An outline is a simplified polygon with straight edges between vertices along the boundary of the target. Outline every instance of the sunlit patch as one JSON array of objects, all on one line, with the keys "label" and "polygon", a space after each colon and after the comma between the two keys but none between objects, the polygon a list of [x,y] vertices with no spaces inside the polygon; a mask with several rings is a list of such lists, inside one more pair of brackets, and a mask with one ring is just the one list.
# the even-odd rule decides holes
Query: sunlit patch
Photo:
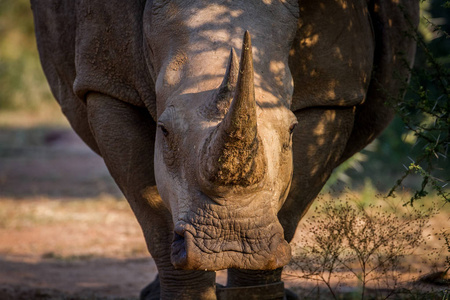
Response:
[{"label": "sunlit patch", "polygon": [[270,63],[270,71],[274,73],[279,73],[283,72],[284,74],[285,70],[286,66],[285,66],[284,62],[280,61],[273,61],[273,59]]},{"label": "sunlit patch", "polygon": [[164,205],[160,196],[156,188],[156,186],[148,186],[141,191],[142,196],[153,209],[161,209]]},{"label": "sunlit patch", "polygon": [[337,2],[340,4],[341,8],[345,10],[345,8],[346,10],[348,6],[347,1],[343,1],[341,0]]},{"label": "sunlit patch", "polygon": [[234,18],[238,17],[244,13],[244,11],[240,9],[232,10],[228,7],[221,5],[212,4],[205,7],[196,11],[191,16],[186,23],[189,24],[189,28],[195,29],[204,26],[211,24],[224,24],[232,22],[230,17]]},{"label": "sunlit patch", "polygon": [[343,56],[341,52],[341,49],[338,47],[334,47],[334,49],[333,49],[335,54],[335,58],[336,56],[339,60],[343,60]]},{"label": "sunlit patch", "polygon": [[334,79],[333,79],[329,81],[328,86],[328,92],[327,90],[326,94],[329,99],[335,99],[336,97],[336,95],[335,90],[338,83],[338,81]]},{"label": "sunlit patch", "polygon": [[303,42],[305,45],[309,47],[315,45],[319,40],[319,35],[317,34],[315,34],[311,36],[304,39]]},{"label": "sunlit patch", "polygon": [[309,75],[312,77],[317,77],[319,75],[317,71],[314,69],[311,70]]},{"label": "sunlit patch", "polygon": [[353,29],[353,21],[351,20],[350,19],[347,27],[347,30],[350,31]]},{"label": "sunlit patch", "polygon": [[215,42],[229,42],[231,39],[230,33],[228,30],[224,29],[216,29],[212,30],[203,30],[199,35],[205,38],[208,42],[208,43]]},{"label": "sunlit patch", "polygon": [[277,61],[271,60],[270,63],[269,70],[274,74],[272,74],[275,80],[277,85],[282,86],[284,85],[283,80],[286,76],[286,65],[281,61]]},{"label": "sunlit patch", "polygon": [[377,4],[375,4],[373,10],[376,14],[377,13],[380,11],[380,6]]}]

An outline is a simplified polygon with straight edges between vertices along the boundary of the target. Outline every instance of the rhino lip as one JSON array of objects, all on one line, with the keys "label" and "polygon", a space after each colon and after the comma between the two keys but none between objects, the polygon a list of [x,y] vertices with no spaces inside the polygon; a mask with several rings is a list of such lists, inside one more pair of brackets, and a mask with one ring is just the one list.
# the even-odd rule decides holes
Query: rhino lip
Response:
[{"label": "rhino lip", "polygon": [[185,231],[186,231],[185,227],[179,224],[176,225],[173,235],[172,250],[172,256],[175,256],[184,261],[187,257],[185,239]]},{"label": "rhino lip", "polygon": [[[199,238],[193,225],[181,221],[177,223],[174,229],[171,251],[171,260],[174,267],[178,269],[201,270],[211,270],[211,271],[229,268],[264,269],[273,269],[281,267],[288,263],[291,256],[289,244],[285,241],[282,233],[277,230],[268,237],[266,247],[261,251],[254,250],[250,251],[243,249],[246,247],[240,247],[235,244],[229,244],[225,243],[221,250],[207,248],[198,242]],[[215,240],[219,244],[224,242],[219,237]]]}]

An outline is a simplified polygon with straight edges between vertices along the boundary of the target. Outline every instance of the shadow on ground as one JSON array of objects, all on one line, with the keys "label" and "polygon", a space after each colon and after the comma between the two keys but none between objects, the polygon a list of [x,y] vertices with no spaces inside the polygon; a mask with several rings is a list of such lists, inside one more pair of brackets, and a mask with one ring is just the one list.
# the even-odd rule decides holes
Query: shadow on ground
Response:
[{"label": "shadow on ground", "polygon": [[[149,258],[128,259],[99,258],[66,260],[44,259],[37,261],[28,257],[4,257],[0,258],[0,299],[104,299],[101,297],[108,297],[108,299],[137,299],[139,291],[153,279],[157,270],[153,260]],[[64,269],[65,280],[61,280],[61,269]],[[21,285],[17,284],[19,278]]]},{"label": "shadow on ground", "polygon": [[110,176],[101,158],[86,146],[78,136],[70,128],[42,127],[30,128],[0,128],[0,197],[16,198],[18,199],[34,197],[57,198],[90,198],[105,194],[117,197],[122,197],[121,193]]}]

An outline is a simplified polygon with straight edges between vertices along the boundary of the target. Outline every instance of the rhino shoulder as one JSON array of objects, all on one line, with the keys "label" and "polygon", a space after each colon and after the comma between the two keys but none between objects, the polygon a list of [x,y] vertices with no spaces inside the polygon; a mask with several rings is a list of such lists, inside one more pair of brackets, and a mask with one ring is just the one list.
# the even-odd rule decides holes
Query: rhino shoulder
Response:
[{"label": "rhino shoulder", "polygon": [[63,112],[76,132],[95,152],[99,153],[98,146],[90,131],[87,116],[86,107],[74,93],[72,88],[76,76],[75,57],[76,20],[75,7],[75,1],[45,0],[32,0],[31,2],[34,20],[37,44],[41,63],[43,70],[48,81],[53,95],[60,105]]},{"label": "rhino shoulder", "polygon": [[75,9],[77,18],[75,61],[77,75],[74,82],[74,91],[80,99],[84,99],[89,92],[98,92],[133,105],[147,108],[153,117],[155,117],[156,107],[153,81],[148,70],[144,53],[143,24],[143,14],[145,6],[145,1],[123,1],[119,0],[103,1],[82,0],[77,2]]},{"label": "rhino shoulder", "polygon": [[142,40],[142,17],[145,1],[109,1],[31,0],[34,19],[37,42],[41,63],[52,92],[72,126],[80,136],[94,151],[98,152],[96,143],[90,131],[87,119],[85,100],[87,93],[92,92],[102,93],[135,106],[146,107],[153,116],[156,109],[153,82],[146,67]]}]

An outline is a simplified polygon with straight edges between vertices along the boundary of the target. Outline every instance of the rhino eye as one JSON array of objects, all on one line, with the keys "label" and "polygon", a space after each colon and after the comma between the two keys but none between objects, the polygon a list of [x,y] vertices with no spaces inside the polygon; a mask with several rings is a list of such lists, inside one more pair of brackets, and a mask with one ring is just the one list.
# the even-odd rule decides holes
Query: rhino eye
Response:
[{"label": "rhino eye", "polygon": [[169,131],[166,128],[162,123],[158,123],[158,127],[159,127],[163,135],[166,137],[169,135]]},{"label": "rhino eye", "polygon": [[297,122],[292,124],[291,125],[289,128],[289,133],[292,134],[294,130],[298,123]]}]

